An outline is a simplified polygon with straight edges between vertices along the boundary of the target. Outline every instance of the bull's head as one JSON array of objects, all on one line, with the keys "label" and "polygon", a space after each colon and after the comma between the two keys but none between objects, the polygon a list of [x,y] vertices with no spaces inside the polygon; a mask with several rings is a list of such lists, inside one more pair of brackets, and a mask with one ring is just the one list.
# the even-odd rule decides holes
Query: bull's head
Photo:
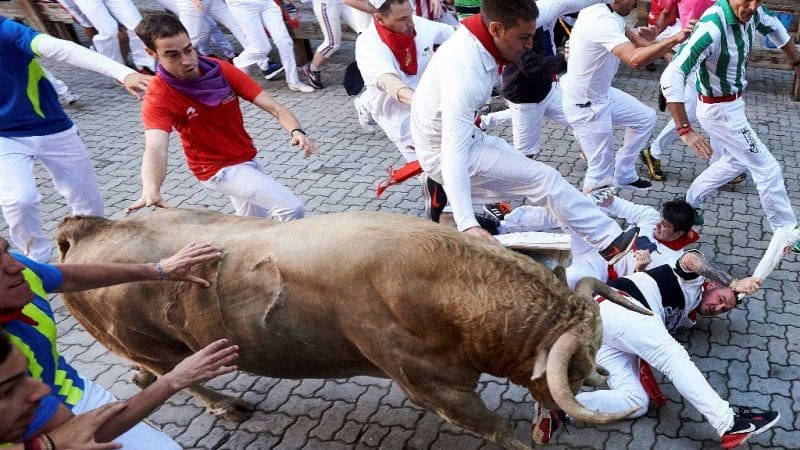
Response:
[{"label": "bull's head", "polygon": [[585,301],[591,304],[588,311],[591,316],[559,337],[548,351],[539,351],[529,387],[535,399],[548,408],[558,407],[572,417],[582,422],[596,424],[612,422],[626,417],[636,411],[637,408],[618,414],[603,414],[587,409],[576,400],[575,396],[582,386],[596,386],[605,382],[608,372],[603,368],[595,364],[595,356],[602,342],[602,324],[598,307],[593,297],[594,293],[601,294],[609,300],[631,310],[647,315],[653,315],[650,311],[634,304],[599,280],[592,278],[584,278],[577,283],[574,295],[580,297],[579,301]]}]

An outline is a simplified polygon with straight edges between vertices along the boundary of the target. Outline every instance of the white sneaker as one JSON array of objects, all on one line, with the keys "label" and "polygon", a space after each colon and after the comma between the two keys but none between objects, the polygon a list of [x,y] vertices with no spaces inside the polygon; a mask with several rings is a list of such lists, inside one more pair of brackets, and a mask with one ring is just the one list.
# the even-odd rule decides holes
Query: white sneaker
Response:
[{"label": "white sneaker", "polygon": [[69,105],[71,105],[78,101],[81,97],[80,95],[72,93],[71,91],[67,91],[66,93],[60,96],[61,100],[65,103]]},{"label": "white sneaker", "polygon": [[315,91],[316,90],[312,87],[308,85],[301,82],[300,83],[292,84],[288,84],[288,88],[292,91],[295,91],[305,93],[310,93]]},{"label": "white sneaker", "polygon": [[371,133],[376,131],[375,126],[376,123],[368,110],[361,100],[361,96],[357,96],[354,100],[354,104],[357,114],[359,123],[362,128],[366,131]]}]

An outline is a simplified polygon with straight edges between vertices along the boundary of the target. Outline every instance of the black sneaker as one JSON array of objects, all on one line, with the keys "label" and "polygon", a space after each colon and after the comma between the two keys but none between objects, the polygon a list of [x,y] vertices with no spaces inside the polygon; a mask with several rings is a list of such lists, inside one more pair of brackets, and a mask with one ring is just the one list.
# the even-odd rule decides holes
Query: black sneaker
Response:
[{"label": "black sneaker", "polygon": [[751,436],[760,434],[772,427],[780,418],[780,413],[774,411],[760,412],[752,410],[747,407],[739,407],[737,412],[734,416],[734,422],[730,429],[722,436],[722,446],[726,449],[732,449],[746,442]]},{"label": "black sneaker", "polygon": [[566,425],[570,423],[570,419],[563,411],[557,410],[549,410],[542,408],[537,402],[535,414],[532,420],[532,439],[535,444],[548,444],[553,434],[562,427],[566,430]]},{"label": "black sneaker", "polygon": [[500,221],[493,216],[488,214],[475,214],[475,217],[480,227],[487,231],[493,236],[499,234]]},{"label": "black sneaker", "polygon": [[606,260],[609,265],[616,263],[620,259],[629,252],[635,242],[639,232],[639,227],[635,226],[630,228],[621,234],[605,249],[599,252],[602,257]]},{"label": "black sneaker", "polygon": [[280,73],[284,72],[284,68],[281,63],[277,62],[269,62],[266,70],[262,70],[262,74],[267,80],[271,80],[278,76]]},{"label": "black sneaker", "polygon": [[425,216],[434,222],[438,223],[442,212],[447,203],[447,197],[442,185],[437,182],[428,176],[428,174],[423,172],[420,178],[424,203]]},{"label": "black sneaker", "polygon": [[619,188],[625,188],[637,190],[648,190],[652,187],[652,183],[640,178],[635,181],[631,183],[618,185]]},{"label": "black sneaker", "polygon": [[512,211],[512,208],[509,202],[497,202],[499,203],[487,204],[484,205],[484,211],[489,215],[493,217],[498,221],[504,220],[506,215]]},{"label": "black sneaker", "polygon": [[651,152],[649,147],[640,152],[640,157],[646,168],[651,179],[655,181],[664,181],[665,178],[661,169],[661,161],[658,159],[652,156]]},{"label": "black sneaker", "polygon": [[301,67],[301,70],[310,85],[316,89],[323,89],[324,87],[321,79],[321,75],[320,71],[311,70],[310,63]]}]

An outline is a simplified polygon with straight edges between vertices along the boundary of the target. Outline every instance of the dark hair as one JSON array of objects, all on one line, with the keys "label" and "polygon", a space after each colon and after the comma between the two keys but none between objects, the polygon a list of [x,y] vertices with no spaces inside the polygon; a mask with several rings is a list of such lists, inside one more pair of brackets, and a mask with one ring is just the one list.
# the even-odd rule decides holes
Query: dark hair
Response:
[{"label": "dark hair", "polygon": [[381,15],[386,16],[391,13],[391,7],[393,4],[397,4],[401,5],[409,0],[385,0],[385,2],[377,9],[378,13],[383,14]]},{"label": "dark hair", "polygon": [[6,334],[5,330],[0,326],[0,364],[6,361],[13,348],[9,338]]},{"label": "dark hair", "polygon": [[135,31],[138,36],[150,50],[156,51],[155,44],[156,40],[162,38],[176,36],[182,33],[188,35],[187,30],[175,15],[167,12],[156,12],[146,14],[141,21],[136,27]]},{"label": "dark hair", "polygon": [[484,23],[488,26],[489,22],[499,22],[503,27],[508,28],[516,26],[519,22],[532,21],[536,20],[539,16],[539,12],[534,0],[483,0],[481,4],[481,8],[480,12],[483,18]]},{"label": "dark hair", "polygon": [[675,231],[689,231],[694,223],[695,210],[690,204],[683,200],[677,199],[663,203],[661,207],[661,212],[663,219],[672,224]]}]

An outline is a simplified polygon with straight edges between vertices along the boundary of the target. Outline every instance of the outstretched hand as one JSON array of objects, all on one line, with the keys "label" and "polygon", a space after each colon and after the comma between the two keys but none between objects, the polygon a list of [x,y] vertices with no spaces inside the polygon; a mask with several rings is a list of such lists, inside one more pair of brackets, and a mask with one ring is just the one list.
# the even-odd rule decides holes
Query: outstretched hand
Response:
[{"label": "outstretched hand", "polygon": [[122,401],[106,404],[88,412],[73,417],[48,434],[56,448],[61,449],[100,450],[109,450],[122,448],[122,445],[114,442],[107,442],[101,443],[95,442],[95,435],[98,429],[127,407]]},{"label": "outstretched hand", "polygon": [[205,381],[224,374],[229,373],[238,369],[237,365],[231,365],[238,357],[238,345],[229,345],[228,339],[219,339],[185,359],[163,377],[173,389],[179,390],[198,382]]},{"label": "outstretched hand", "polygon": [[131,73],[124,78],[122,82],[128,92],[129,92],[139,100],[141,100],[150,82],[154,76],[137,73]]},{"label": "outstretched hand", "polygon": [[143,194],[139,199],[129,206],[126,210],[126,214],[129,214],[138,210],[145,207],[170,208],[174,207],[162,199],[161,195],[151,195]]},{"label": "outstretched hand", "polygon": [[200,285],[204,287],[210,287],[209,281],[191,274],[191,268],[199,263],[218,260],[222,257],[222,249],[211,244],[206,244],[198,245],[192,242],[173,255],[160,261],[159,263],[165,279],[176,281],[189,281]]},{"label": "outstretched hand", "polygon": [[299,146],[303,153],[304,157],[308,157],[314,154],[319,155],[319,151],[316,145],[311,138],[300,132],[294,132],[291,138],[291,144],[294,146]]},{"label": "outstretched hand", "polygon": [[760,288],[763,283],[763,279],[755,277],[749,277],[741,279],[735,280],[730,284],[732,290],[737,293],[747,294],[751,294],[755,292]]},{"label": "outstretched hand", "polygon": [[710,159],[713,153],[712,148],[706,139],[695,131],[693,130],[680,137],[685,144],[690,147],[697,157],[706,160]]}]

